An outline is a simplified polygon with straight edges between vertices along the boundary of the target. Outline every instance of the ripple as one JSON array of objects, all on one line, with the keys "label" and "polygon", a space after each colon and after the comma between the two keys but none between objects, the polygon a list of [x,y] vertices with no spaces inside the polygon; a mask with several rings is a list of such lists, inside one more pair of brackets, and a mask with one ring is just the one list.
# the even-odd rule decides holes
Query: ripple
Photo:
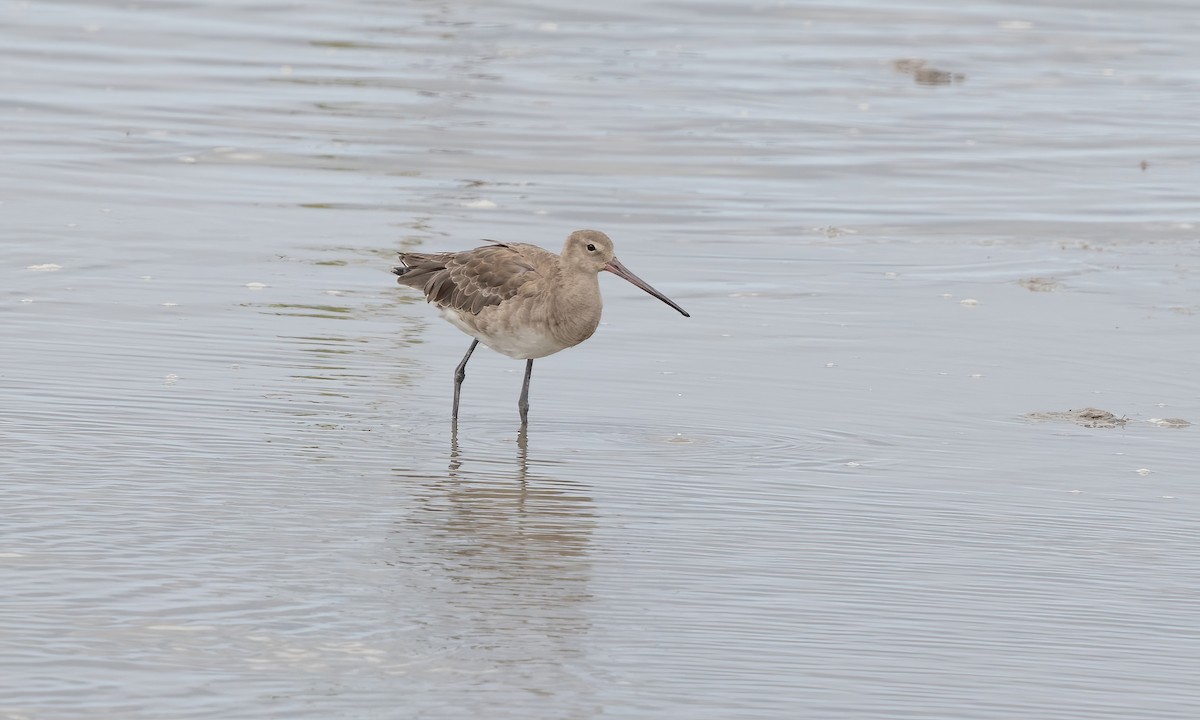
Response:
[{"label": "ripple", "polygon": [[464,423],[456,437],[446,441],[456,443],[462,463],[507,463],[520,453],[532,473],[541,468],[551,473],[564,466],[596,465],[611,470],[650,474],[689,471],[773,471],[797,469],[844,471],[890,463],[880,456],[880,448],[893,446],[891,441],[854,432],[831,430],[726,427],[695,424],[673,428],[613,421],[576,420],[531,427],[524,441],[514,428],[478,427]]}]

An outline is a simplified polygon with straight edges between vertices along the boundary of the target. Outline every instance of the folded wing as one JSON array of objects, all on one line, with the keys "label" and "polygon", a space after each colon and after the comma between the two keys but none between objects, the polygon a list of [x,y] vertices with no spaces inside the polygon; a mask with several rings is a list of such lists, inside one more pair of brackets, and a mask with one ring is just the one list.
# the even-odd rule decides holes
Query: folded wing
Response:
[{"label": "folded wing", "polygon": [[517,250],[500,244],[463,252],[430,254],[418,253],[401,253],[400,258],[402,265],[392,269],[399,283],[422,291],[430,303],[476,315],[486,307],[498,305],[517,294],[523,285],[540,277],[537,271]]}]

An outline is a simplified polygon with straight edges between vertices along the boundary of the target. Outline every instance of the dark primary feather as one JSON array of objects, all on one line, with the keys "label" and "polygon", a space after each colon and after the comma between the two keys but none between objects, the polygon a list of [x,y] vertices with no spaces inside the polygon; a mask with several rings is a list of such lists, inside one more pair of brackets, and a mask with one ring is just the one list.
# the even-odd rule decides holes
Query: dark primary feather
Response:
[{"label": "dark primary feather", "polygon": [[417,253],[402,253],[399,258],[404,265],[393,268],[392,272],[398,276],[398,283],[421,290],[430,303],[477,315],[485,307],[496,305],[516,295],[524,284],[538,277],[536,269],[522,258],[518,251],[505,245],[497,244],[464,252],[431,254]]}]

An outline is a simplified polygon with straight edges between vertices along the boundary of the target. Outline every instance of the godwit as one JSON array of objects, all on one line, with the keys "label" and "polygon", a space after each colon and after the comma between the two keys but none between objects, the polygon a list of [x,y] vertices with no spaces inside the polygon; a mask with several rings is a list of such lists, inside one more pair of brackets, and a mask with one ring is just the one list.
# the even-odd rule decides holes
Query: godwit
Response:
[{"label": "godwit", "polygon": [[569,235],[559,256],[532,244],[499,243],[461,252],[431,254],[401,253],[401,265],[392,269],[400,284],[421,290],[429,301],[437,306],[442,317],[474,339],[455,372],[452,418],[457,421],[460,393],[467,363],[479,342],[509,357],[527,361],[518,407],[522,426],[527,425],[529,384],[534,360],[582,343],[595,332],[601,317],[602,303],[598,280],[599,272],[606,270],[623,278],[690,318],[685,310],[627,269],[614,255],[612,241],[603,232],[582,229]]}]

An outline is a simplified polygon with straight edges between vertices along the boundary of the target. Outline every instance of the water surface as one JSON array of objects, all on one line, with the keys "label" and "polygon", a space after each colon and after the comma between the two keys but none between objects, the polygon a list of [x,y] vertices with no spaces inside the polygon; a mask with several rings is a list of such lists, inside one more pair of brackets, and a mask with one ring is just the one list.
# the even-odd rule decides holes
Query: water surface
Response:
[{"label": "water surface", "polygon": [[[1200,21],[1189,2],[1100,7],[1087,3],[610,3],[590,11],[554,3],[266,2],[9,3],[0,7],[0,505],[6,510],[0,537],[0,718],[956,718],[1190,718],[1199,712],[1197,428],[1162,426],[1167,417],[1200,422],[1196,118],[1200,115]],[[608,231],[624,263],[693,313],[690,320],[607,275],[605,323],[587,344],[535,364],[529,434],[516,429],[522,364],[483,350],[472,359],[457,433],[449,423],[451,372],[470,342],[386,273],[399,249],[455,250],[489,238],[555,246],[583,226]],[[1093,406],[1127,419],[1110,430],[1025,417]]]}]

